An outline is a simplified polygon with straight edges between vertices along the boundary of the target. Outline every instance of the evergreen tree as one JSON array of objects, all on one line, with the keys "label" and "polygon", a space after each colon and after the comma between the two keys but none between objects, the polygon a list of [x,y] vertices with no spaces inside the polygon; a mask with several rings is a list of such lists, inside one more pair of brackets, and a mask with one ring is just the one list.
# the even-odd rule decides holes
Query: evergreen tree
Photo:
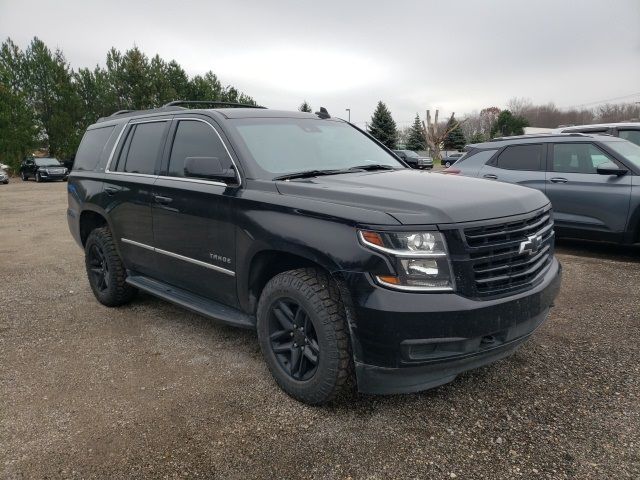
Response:
[{"label": "evergreen tree", "polygon": [[2,45],[0,51],[0,161],[14,165],[40,142],[49,149],[50,155],[65,159],[74,155],[86,127],[100,118],[122,109],[132,110],[154,108],[173,100],[216,100],[256,105],[255,100],[232,86],[224,86],[212,71],[190,78],[176,61],[167,62],[157,55],[150,59],[135,46],[123,53],[113,48],[107,52],[106,67],[82,68],[74,73],[60,50],[51,51],[40,39],[34,38],[24,53],[8,38]]},{"label": "evergreen tree", "polygon": [[447,125],[447,130],[450,130],[446,136],[444,142],[444,150],[455,150],[460,151],[464,148],[466,144],[466,140],[462,129],[460,123],[458,122],[452,117],[449,121]]},{"label": "evergreen tree", "polygon": [[37,135],[36,120],[33,110],[28,106],[26,94],[24,90],[25,84],[25,56],[11,40],[7,39],[2,45],[0,52],[0,163],[6,163],[16,171],[23,157],[27,155],[37,144]]},{"label": "evergreen tree", "polygon": [[486,141],[486,139],[485,135],[479,132],[475,132],[471,137],[469,142],[470,144],[481,143]]},{"label": "evergreen tree", "polygon": [[524,127],[530,126],[528,122],[524,117],[514,115],[508,110],[501,111],[491,129],[491,137],[499,136],[524,135]]},{"label": "evergreen tree", "polygon": [[307,102],[306,99],[299,107],[299,111],[304,112],[310,113],[312,112],[312,108],[311,107]]},{"label": "evergreen tree", "polygon": [[26,90],[29,105],[34,111],[38,121],[37,125],[48,141],[50,155],[62,158],[68,158],[75,153],[82,134],[81,121],[82,116],[80,99],[72,81],[72,72],[60,49],[53,52],[38,38],[34,38],[25,54],[26,78]]},{"label": "evergreen tree", "polygon": [[418,114],[417,113],[415,119],[409,130],[406,146],[408,150],[418,151],[422,151],[426,150],[426,145],[422,123]]},{"label": "evergreen tree", "polygon": [[369,127],[369,133],[390,149],[395,149],[397,141],[397,133],[396,124],[392,117],[390,112],[385,104],[381,101],[379,101],[371,119]]}]

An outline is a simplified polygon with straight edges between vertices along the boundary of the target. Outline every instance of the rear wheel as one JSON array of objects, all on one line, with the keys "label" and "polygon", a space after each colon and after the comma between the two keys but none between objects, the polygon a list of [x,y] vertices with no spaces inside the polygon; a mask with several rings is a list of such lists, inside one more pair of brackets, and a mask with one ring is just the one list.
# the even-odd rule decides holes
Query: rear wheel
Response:
[{"label": "rear wheel", "polygon": [[129,302],[134,296],[136,292],[135,288],[126,283],[126,270],[116,250],[114,241],[108,227],[102,227],[93,230],[89,235],[85,247],[85,264],[90,285],[95,296],[101,304],[111,307],[118,306]]},{"label": "rear wheel", "polygon": [[450,161],[446,161],[444,165],[447,169],[448,168],[451,166],[451,162]]},{"label": "rear wheel", "polygon": [[23,181],[27,181],[28,180],[28,176],[27,176],[26,172],[22,171],[24,172],[21,172],[21,178]]},{"label": "rear wheel", "polygon": [[269,281],[263,291],[258,304],[258,322],[257,327],[260,346],[268,366],[278,385],[288,394],[296,399],[309,404],[323,404],[351,390],[354,383],[353,364],[349,342],[345,309],[336,284],[327,274],[319,270],[310,268],[290,271],[279,274]]}]

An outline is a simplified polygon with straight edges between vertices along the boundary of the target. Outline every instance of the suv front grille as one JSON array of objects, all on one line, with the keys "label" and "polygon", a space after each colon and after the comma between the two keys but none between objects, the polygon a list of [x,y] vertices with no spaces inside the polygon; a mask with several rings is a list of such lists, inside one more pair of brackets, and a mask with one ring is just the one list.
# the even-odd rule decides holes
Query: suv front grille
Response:
[{"label": "suv front grille", "polygon": [[510,220],[497,223],[493,222],[463,229],[460,236],[464,259],[457,257],[467,266],[466,270],[474,279],[467,283],[468,293],[476,297],[494,297],[526,290],[535,286],[552,262],[554,248],[552,211],[548,209],[518,216]]}]

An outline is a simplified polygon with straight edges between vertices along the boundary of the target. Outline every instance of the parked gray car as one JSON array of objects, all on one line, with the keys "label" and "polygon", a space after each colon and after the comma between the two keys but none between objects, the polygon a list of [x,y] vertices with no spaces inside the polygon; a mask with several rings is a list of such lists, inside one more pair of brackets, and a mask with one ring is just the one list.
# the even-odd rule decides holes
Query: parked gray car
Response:
[{"label": "parked gray car", "polygon": [[392,150],[395,154],[412,168],[419,169],[433,169],[433,162],[432,158],[420,156],[419,154],[414,151],[410,150]]},{"label": "parked gray car", "polygon": [[584,125],[560,127],[553,132],[556,133],[576,133],[599,134],[605,134],[625,139],[634,143],[640,145],[640,122],[622,122],[618,123]]},{"label": "parked gray car", "polygon": [[490,180],[514,183],[538,189],[547,195],[553,205],[556,233],[563,236],[610,241],[622,243],[640,243],[640,146],[622,139],[606,135],[591,135],[576,133],[532,136],[506,137],[483,143],[467,146],[468,153],[453,166],[442,173],[484,178]]}]

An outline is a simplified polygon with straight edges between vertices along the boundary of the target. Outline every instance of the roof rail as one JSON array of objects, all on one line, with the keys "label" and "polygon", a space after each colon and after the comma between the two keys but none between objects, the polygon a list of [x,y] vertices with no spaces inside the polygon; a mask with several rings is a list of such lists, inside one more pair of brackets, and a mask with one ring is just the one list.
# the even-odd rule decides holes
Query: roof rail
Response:
[{"label": "roof rail", "polygon": [[583,137],[588,135],[581,133],[549,133],[547,134],[540,134],[518,135],[510,136],[496,137],[490,140],[490,142],[499,141],[525,139],[545,138],[556,137],[565,137],[570,136]]},{"label": "roof rail", "polygon": [[120,110],[115,112],[110,115],[110,117],[116,116],[127,113],[131,112],[133,110],[128,110],[124,109],[126,110]]},{"label": "roof rail", "polygon": [[198,100],[178,100],[167,103],[160,108],[172,107],[170,106],[193,105],[209,105],[216,106],[213,108],[223,108],[227,107],[238,108],[256,108],[265,109],[266,107],[262,106],[247,104],[233,102],[229,102]]}]

